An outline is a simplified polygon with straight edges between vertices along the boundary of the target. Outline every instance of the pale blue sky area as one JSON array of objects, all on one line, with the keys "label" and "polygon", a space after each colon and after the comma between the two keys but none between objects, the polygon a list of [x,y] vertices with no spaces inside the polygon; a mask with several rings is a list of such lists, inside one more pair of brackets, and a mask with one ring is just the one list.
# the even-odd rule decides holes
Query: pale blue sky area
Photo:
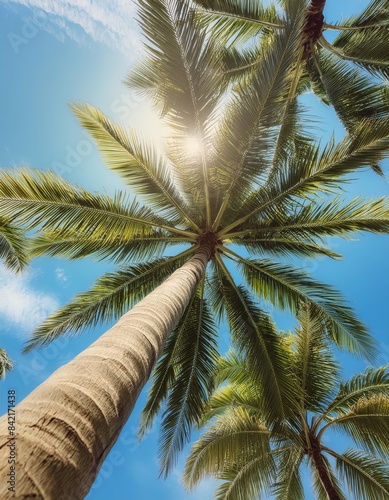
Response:
[{"label": "pale blue sky area", "polygon": [[[122,83],[135,58],[140,54],[139,34],[133,22],[134,2],[119,0],[108,2],[44,0],[0,0],[0,110],[0,167],[27,165],[41,169],[51,168],[71,182],[92,190],[112,192],[116,188],[122,187],[120,181],[103,166],[93,144],[71,114],[66,103],[83,100],[99,107],[113,119],[139,127],[146,133],[159,128],[151,120],[149,106]],[[6,348],[15,362],[15,369],[2,384],[2,389],[16,389],[18,402],[58,367],[70,360],[104,332],[107,324],[75,338],[65,338],[42,350],[25,355],[21,354],[22,345],[36,324],[57,307],[65,303],[76,293],[90,287],[96,278],[109,269],[109,265],[86,260],[70,263],[56,259],[38,259],[32,263],[30,270],[21,277],[14,277],[0,267],[0,346]],[[388,237],[357,235],[354,241],[337,240],[333,246],[346,257],[341,262],[324,259],[316,261],[302,260],[298,262],[321,280],[336,285],[348,298],[360,317],[369,327],[382,346],[381,364],[389,363],[389,316],[387,282],[389,268]],[[145,401],[143,395],[87,498],[91,500],[152,500],[211,499],[212,481],[206,482],[191,494],[186,493],[180,484],[183,456],[175,472],[166,480],[158,479],[156,456],[158,433],[156,427],[139,446],[135,435],[140,408]],[[378,196],[389,194],[388,181],[368,171],[355,176],[356,182],[349,185],[351,195]],[[328,0],[327,17],[329,21],[344,17],[368,2]],[[363,362],[341,355],[347,376],[365,367]],[[322,114],[324,130],[331,130],[335,123],[334,114],[315,107],[312,112]],[[290,327],[290,318],[274,314],[279,327],[284,329]],[[228,347],[225,331],[221,338],[221,349]],[[307,103],[316,107],[316,101],[307,95]],[[1,413],[6,409],[2,398]],[[388,163],[383,166],[389,175]],[[339,127],[336,135],[342,135]]]}]

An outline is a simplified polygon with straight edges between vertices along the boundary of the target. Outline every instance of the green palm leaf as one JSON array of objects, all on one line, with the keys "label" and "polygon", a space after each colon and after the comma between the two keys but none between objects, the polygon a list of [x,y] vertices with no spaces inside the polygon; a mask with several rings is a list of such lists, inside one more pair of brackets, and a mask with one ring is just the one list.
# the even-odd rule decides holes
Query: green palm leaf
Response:
[{"label": "green palm leaf", "polygon": [[182,237],[169,235],[164,231],[153,229],[147,234],[135,234],[128,238],[124,234],[118,235],[108,232],[104,234],[98,234],[88,231],[77,231],[75,235],[73,231],[46,231],[38,233],[36,237],[32,238],[29,252],[29,256],[36,257],[47,255],[56,257],[65,258],[72,260],[92,256],[99,260],[108,258],[117,263],[129,261],[134,262],[143,260],[145,261],[162,256],[165,250],[173,245],[184,244],[192,241]]},{"label": "green palm leaf", "polygon": [[[315,83],[312,87],[315,92],[316,86],[322,87],[325,96],[329,99],[341,121],[345,124],[348,130],[352,130],[358,123],[361,119],[368,118],[375,116],[387,116],[389,109],[389,101],[387,92],[383,86],[375,83],[372,83],[370,79],[363,75],[350,64],[339,59],[334,56],[320,52],[318,56],[317,68],[310,64],[308,67],[311,78]],[[343,91],[347,86],[347,92]]]},{"label": "green palm leaf", "polygon": [[25,236],[22,230],[11,223],[6,217],[0,216],[0,259],[2,259],[5,266],[10,269],[17,272],[21,271],[27,264],[27,257]]},{"label": "green palm leaf", "polygon": [[216,154],[220,166],[216,174],[221,186],[228,188],[219,212],[213,226],[217,228],[228,205],[240,205],[247,186],[258,180],[268,166],[269,151],[274,140],[274,133],[271,128],[279,124],[281,115],[288,101],[288,90],[294,76],[296,54],[299,50],[299,28],[303,21],[302,13],[297,9],[286,28],[275,39],[271,46],[264,49],[262,57],[260,70],[254,76],[249,86],[245,86],[235,94],[219,132],[219,137],[216,141]]},{"label": "green palm leaf", "polygon": [[277,476],[276,481],[273,485],[272,492],[277,500],[304,500],[304,494],[300,472],[299,470],[304,456],[297,446],[288,446],[285,450],[275,454],[277,462]]},{"label": "green palm leaf", "polygon": [[11,371],[13,368],[13,364],[11,359],[5,350],[0,348],[0,379],[3,379],[8,371]]},{"label": "green palm leaf", "polygon": [[389,393],[389,374],[387,365],[376,369],[372,368],[368,368],[362,373],[358,374],[340,385],[340,390],[328,407],[325,413],[327,415],[333,412],[339,412],[346,411],[362,397],[368,397],[381,393]]},{"label": "green palm leaf", "polygon": [[[242,409],[234,409],[229,411],[209,428],[199,441],[193,447],[186,464],[183,479],[185,484],[192,489],[204,475],[223,474],[225,470],[231,472],[232,466],[235,480],[238,470],[233,470],[239,467],[239,461],[235,458],[240,456],[242,465],[246,459],[251,460],[256,454],[266,458],[263,478],[260,474],[255,482],[263,480],[263,484],[269,480],[273,472],[272,458],[269,452],[269,432],[266,427],[248,413]],[[240,474],[242,478],[241,487],[244,486],[244,474]],[[255,471],[258,473],[258,466]]]},{"label": "green palm leaf", "polygon": [[175,221],[170,221],[157,215],[150,209],[142,206],[135,201],[129,202],[127,196],[119,191],[113,198],[107,195],[97,195],[72,185],[50,171],[46,172],[30,169],[25,169],[12,175],[5,171],[0,178],[0,197],[1,201],[0,214],[16,217],[27,229],[32,229],[42,225],[43,229],[56,229],[76,231],[88,230],[97,233],[115,232],[119,234],[147,233],[151,228],[156,227],[168,230],[173,233],[190,236],[197,235],[174,227]]},{"label": "green palm leaf", "polygon": [[216,341],[216,329],[203,297],[203,290],[200,289],[199,297],[196,297],[192,304],[182,334],[176,347],[173,359],[174,380],[171,385],[162,418],[159,456],[161,463],[161,471],[166,476],[176,462],[178,453],[189,439],[192,426],[199,418],[213,386],[209,373],[213,371],[217,354]]},{"label": "green palm leaf", "polygon": [[348,136],[335,147],[331,141],[322,152],[317,146],[307,146],[300,151],[289,161],[287,169],[277,171],[271,182],[266,184],[248,196],[246,201],[240,208],[241,216],[222,230],[221,234],[229,234],[231,230],[258,214],[265,213],[271,207],[277,206],[278,210],[293,202],[296,198],[316,194],[318,189],[338,188],[340,182],[347,182],[347,175],[354,171],[378,162],[387,156],[389,124],[389,119],[379,119],[363,120],[352,136]]},{"label": "green palm leaf", "polygon": [[300,236],[312,239],[317,237],[336,236],[345,236],[349,233],[354,233],[358,231],[366,231],[374,233],[386,233],[389,229],[389,203],[388,198],[379,198],[372,201],[358,197],[345,204],[341,198],[333,198],[329,203],[322,200],[320,204],[312,202],[303,205],[291,214],[278,212],[268,223],[262,223],[264,231],[268,233],[273,231],[277,234],[290,234],[294,237]]},{"label": "green palm leaf", "polygon": [[351,27],[362,27],[365,29],[344,29],[333,43],[334,48],[341,51],[345,58],[350,58],[356,63],[376,76],[387,78],[389,74],[389,66],[387,56],[389,45],[387,38],[387,29],[389,22],[388,4],[387,0],[372,0],[366,8],[360,15],[341,23]]},{"label": "green palm leaf", "polygon": [[282,417],[289,410],[285,405],[293,399],[293,382],[286,369],[289,360],[276,333],[274,326],[267,315],[254,303],[245,288],[236,284],[221,258],[217,256],[218,268],[213,280],[214,290],[214,297],[226,314],[234,346],[252,362],[256,360],[254,373],[264,390],[263,397],[269,404],[265,405],[272,415],[274,419]]},{"label": "green palm leaf", "polygon": [[121,127],[112,123],[101,111],[86,104],[79,104],[70,106],[83,127],[92,135],[104,157],[106,166],[119,173],[129,187],[143,198],[148,205],[158,211],[175,216],[179,212],[184,223],[189,222],[195,230],[199,228],[190,218],[188,221],[188,208],[172,181],[171,167],[164,156],[142,138],[137,136],[136,132],[132,130],[128,132]]},{"label": "green palm leaf", "polygon": [[158,361],[153,371],[151,379],[151,386],[148,393],[148,397],[145,405],[141,412],[140,423],[138,430],[138,434],[141,440],[154,423],[156,417],[162,407],[163,403],[169,395],[169,391],[173,385],[176,371],[175,362],[177,350],[180,349],[180,345],[184,342],[183,338],[190,324],[191,316],[193,313],[193,307],[196,296],[194,294],[185,312],[178,325],[168,337],[164,351],[161,357]]},{"label": "green palm leaf", "polygon": [[269,301],[281,309],[287,308],[294,313],[298,311],[301,302],[307,302],[311,305],[313,312],[326,324],[329,336],[337,345],[357,354],[372,358],[376,356],[375,340],[367,333],[366,328],[355,316],[351,309],[345,305],[343,297],[333,288],[314,280],[302,271],[285,264],[278,264],[265,260],[244,259],[227,249],[227,254],[232,255],[238,267],[245,277],[249,285],[258,296]]},{"label": "green palm leaf", "polygon": [[271,4],[265,7],[261,3],[254,0],[241,0],[237,1],[229,0],[225,1],[221,0],[195,0],[195,2],[200,8],[198,14],[202,27],[212,26],[212,36],[216,37],[219,43],[238,44],[245,43],[253,37],[256,37],[262,33],[267,34],[284,27],[283,21],[279,19],[275,6]]},{"label": "green palm leaf", "polygon": [[[149,55],[149,60],[137,69],[128,80],[130,84],[147,90],[162,107],[164,116],[174,133],[174,139],[171,154],[175,164],[180,185],[190,200],[205,207],[205,217],[209,225],[211,214],[211,205],[212,189],[210,184],[208,159],[206,152],[209,148],[219,100],[214,89],[221,89],[222,73],[219,68],[217,51],[213,50],[212,40],[205,37],[205,33],[200,31],[198,24],[189,8],[189,3],[175,0],[160,2],[141,0],[139,9],[140,23],[146,36]],[[198,155],[187,155],[187,140],[197,140],[200,146]],[[150,68],[153,68],[154,75],[150,74]]]},{"label": "green palm leaf", "polygon": [[[253,237],[230,237],[230,241],[235,244],[240,246],[244,246],[248,253],[254,256],[272,255],[285,257],[294,256],[302,256],[314,258],[320,256],[326,256],[335,259],[341,259],[341,255],[322,245],[317,244],[313,244],[302,239],[298,240],[287,236],[277,236],[277,232],[271,230],[267,233],[261,229],[257,237],[253,235]],[[247,230],[249,236],[251,231]]]},{"label": "green palm leaf", "polygon": [[273,475],[273,465],[269,455],[260,457],[256,457],[241,466],[236,466],[233,470],[229,470],[221,476],[225,481],[219,486],[215,493],[214,498],[218,500],[243,500],[249,498],[259,490],[264,490],[265,494],[269,489]]},{"label": "green palm leaf", "polygon": [[350,449],[342,454],[338,454],[332,451],[330,452],[336,459],[336,466],[340,474],[346,481],[356,498],[370,498],[380,500],[386,500],[389,495],[389,482],[388,463],[377,458],[360,451]]},{"label": "green palm leaf", "polygon": [[211,397],[207,405],[205,414],[202,418],[201,422],[208,422],[210,419],[223,413],[229,409],[242,408],[253,416],[253,418],[262,418],[265,412],[263,403],[261,406],[261,401],[259,387],[253,383],[248,387],[249,382],[246,383],[229,385],[219,388]]},{"label": "green palm leaf", "polygon": [[320,316],[316,315],[314,309],[305,303],[301,308],[298,314],[299,327],[296,330],[293,340],[294,354],[293,358],[294,366],[294,370],[301,388],[301,396],[303,400],[303,406],[312,412],[322,411],[325,406],[329,401],[329,396],[333,391],[339,382],[339,378],[340,366],[335,361],[329,345],[325,324]]},{"label": "green palm leaf", "polygon": [[351,407],[349,411],[334,418],[321,429],[322,434],[327,427],[334,427],[338,428],[349,435],[357,444],[368,450],[373,454],[379,454],[386,458],[389,453],[389,394],[372,395],[368,398],[362,397]]}]

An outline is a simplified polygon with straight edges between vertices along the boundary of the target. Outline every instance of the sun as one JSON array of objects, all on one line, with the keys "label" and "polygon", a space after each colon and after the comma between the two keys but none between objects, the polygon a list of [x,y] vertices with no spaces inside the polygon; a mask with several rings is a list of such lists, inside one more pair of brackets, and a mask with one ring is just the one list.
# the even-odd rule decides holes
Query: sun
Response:
[{"label": "sun", "polygon": [[203,148],[201,140],[197,137],[189,137],[187,138],[186,138],[184,143],[184,147],[187,153],[191,156],[197,156],[201,153]]}]

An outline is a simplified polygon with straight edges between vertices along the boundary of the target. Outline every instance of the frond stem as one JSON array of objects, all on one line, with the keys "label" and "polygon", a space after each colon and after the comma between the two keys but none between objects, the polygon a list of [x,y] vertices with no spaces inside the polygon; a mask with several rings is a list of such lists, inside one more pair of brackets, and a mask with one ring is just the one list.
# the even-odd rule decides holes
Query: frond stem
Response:
[{"label": "frond stem", "polygon": [[326,30],[339,31],[354,31],[361,30],[369,28],[373,28],[383,26],[387,26],[389,23],[385,21],[381,23],[375,23],[357,26],[335,25],[324,23],[322,27]]},{"label": "frond stem", "polygon": [[253,24],[257,24],[276,29],[284,29],[286,25],[282,24],[278,24],[258,19],[254,19],[244,16],[236,14],[232,14],[221,11],[213,10],[212,11],[198,6],[198,10],[206,13],[210,15],[219,16],[247,21]]},{"label": "frond stem", "polygon": [[342,59],[364,64],[375,64],[383,66],[389,66],[389,62],[383,61],[377,61],[355,57],[347,55],[340,49],[336,48],[325,39],[323,35],[318,39],[318,42],[321,46]]},{"label": "frond stem", "polygon": [[361,473],[366,476],[376,484],[386,495],[388,494],[388,490],[386,489],[362,468],[353,462],[349,460],[343,455],[339,454],[335,451],[334,450],[322,445],[322,450],[326,452],[335,458],[343,461],[347,463],[352,467],[356,469]]},{"label": "frond stem", "polygon": [[75,208],[79,208],[87,210],[94,212],[101,213],[121,219],[132,221],[138,223],[142,225],[154,227],[166,230],[170,232],[185,236],[191,239],[191,241],[196,241],[198,234],[154,222],[136,218],[130,216],[104,210],[97,208],[93,208],[74,204],[57,202],[45,200],[44,201],[19,198],[0,197],[0,201],[13,202],[18,201],[24,204],[43,205],[51,205]]}]

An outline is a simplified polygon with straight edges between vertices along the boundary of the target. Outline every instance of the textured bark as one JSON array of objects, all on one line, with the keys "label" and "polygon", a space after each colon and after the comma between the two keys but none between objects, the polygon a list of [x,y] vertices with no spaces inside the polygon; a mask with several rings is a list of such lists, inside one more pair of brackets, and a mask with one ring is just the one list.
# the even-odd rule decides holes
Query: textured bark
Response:
[{"label": "textured bark", "polygon": [[323,11],[325,6],[326,0],[311,0],[307,13],[306,19],[303,31],[303,37],[302,41],[304,48],[304,58],[307,59],[311,53],[314,45],[322,34],[323,29],[324,19]]},{"label": "textured bark", "polygon": [[16,450],[17,454],[16,473],[16,496],[8,492],[7,475],[11,470],[7,460],[9,453],[6,415],[0,419],[0,498],[35,498],[63,500],[82,499],[88,492],[105,458],[113,446],[130,414],[141,390],[149,378],[151,370],[163,349],[168,335],[177,324],[198,284],[204,272],[212,251],[211,245],[205,245],[189,261],[176,271],[161,285],[121,318],[115,325],[72,361],[55,372],[16,407]]},{"label": "textured bark", "polygon": [[328,496],[329,500],[341,500],[333,484],[325,463],[322,456],[321,451],[321,447],[319,442],[316,436],[312,435],[310,437],[311,452],[310,453],[323,486]]}]

